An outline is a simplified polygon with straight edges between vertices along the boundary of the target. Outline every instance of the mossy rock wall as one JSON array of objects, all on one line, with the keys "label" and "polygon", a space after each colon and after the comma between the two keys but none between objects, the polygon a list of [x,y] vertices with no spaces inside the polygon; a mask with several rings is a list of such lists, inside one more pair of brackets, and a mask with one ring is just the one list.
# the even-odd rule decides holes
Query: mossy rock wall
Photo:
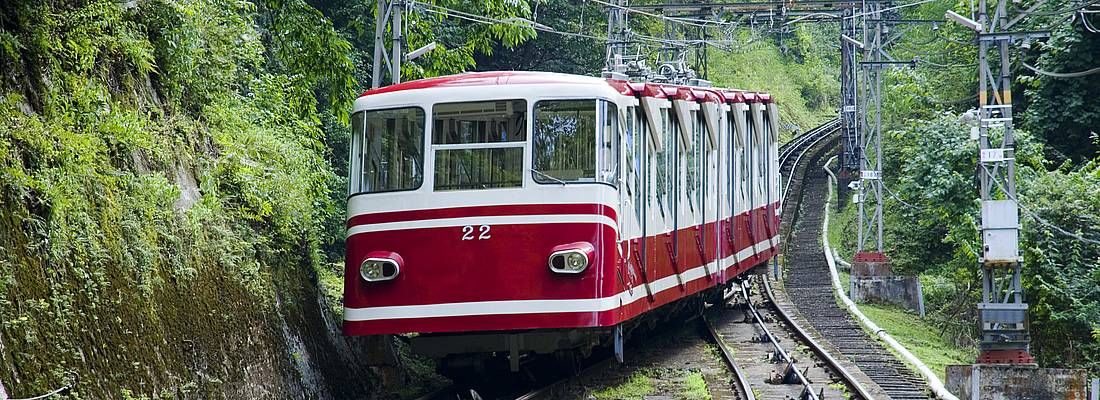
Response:
[{"label": "mossy rock wall", "polygon": [[337,104],[315,77],[307,80],[282,46],[292,37],[272,35],[272,28],[309,17],[317,38],[332,27],[302,1],[142,0],[128,1],[6,1],[0,4],[0,397],[29,397],[70,385],[69,398],[94,399],[147,398],[329,398],[370,397],[377,379],[360,361],[364,343],[340,336],[337,298],[319,289],[319,273],[332,282],[332,231],[341,227],[343,179],[331,170],[325,133],[347,129],[326,105]]}]

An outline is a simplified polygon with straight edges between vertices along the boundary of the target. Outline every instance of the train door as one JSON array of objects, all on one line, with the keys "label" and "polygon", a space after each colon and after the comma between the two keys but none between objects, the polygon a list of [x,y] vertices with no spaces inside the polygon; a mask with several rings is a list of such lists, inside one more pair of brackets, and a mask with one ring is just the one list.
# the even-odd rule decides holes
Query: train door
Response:
[{"label": "train door", "polygon": [[[768,202],[773,205],[773,210],[768,216],[773,227],[773,231],[777,236],[779,232],[779,213],[781,209],[782,194],[780,190],[780,169],[778,157],[778,144],[779,124],[778,109],[776,103],[769,103],[767,107],[769,122],[768,126],[769,132],[767,144],[769,148],[769,156],[771,168],[769,175],[771,182],[770,188],[772,196]],[[772,246],[778,245],[778,235],[775,241]]]},{"label": "train door", "polygon": [[628,242],[630,263],[626,266],[631,281],[640,283],[647,297],[652,298],[652,289],[649,284],[653,276],[648,269],[646,258],[647,253],[646,238],[650,223],[647,213],[649,167],[647,145],[650,141],[648,137],[648,126],[642,111],[637,107],[628,107],[625,118],[627,127],[624,143],[625,152],[625,194],[627,198],[621,211],[622,215],[629,215],[636,223]]}]

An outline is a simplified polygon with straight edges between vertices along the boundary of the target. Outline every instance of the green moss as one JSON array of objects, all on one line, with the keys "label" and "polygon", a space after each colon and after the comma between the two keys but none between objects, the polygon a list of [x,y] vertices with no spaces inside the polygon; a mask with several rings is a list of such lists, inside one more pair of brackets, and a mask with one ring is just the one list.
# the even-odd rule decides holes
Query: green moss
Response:
[{"label": "green moss", "polygon": [[711,396],[705,380],[702,373],[696,371],[688,373],[684,380],[684,391],[682,397],[688,400],[710,400]]},{"label": "green moss", "polygon": [[652,378],[643,372],[639,371],[635,371],[626,380],[619,384],[602,389],[592,393],[591,396],[598,400],[625,400],[640,399],[654,392],[655,388]]},{"label": "green moss", "polygon": [[960,348],[953,345],[951,341],[946,339],[932,326],[930,322],[922,319],[912,312],[891,306],[868,304],[861,304],[860,309],[865,315],[885,330],[939,376],[941,380],[945,378],[945,366],[955,364],[971,364],[978,354],[974,348]]},{"label": "green moss", "polygon": [[342,304],[343,292],[343,265],[333,263],[331,264],[319,264],[315,267],[320,291],[329,309],[337,319],[342,319],[343,308]]}]

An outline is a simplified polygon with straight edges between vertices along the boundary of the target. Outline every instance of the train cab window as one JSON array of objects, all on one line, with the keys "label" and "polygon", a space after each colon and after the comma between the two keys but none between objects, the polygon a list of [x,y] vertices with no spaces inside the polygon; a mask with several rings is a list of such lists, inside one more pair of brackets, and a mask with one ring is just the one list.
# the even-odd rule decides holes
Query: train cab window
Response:
[{"label": "train cab window", "polygon": [[419,106],[393,109],[368,111],[356,113],[352,118],[353,140],[351,194],[410,190],[414,190],[420,187],[423,181],[424,135],[425,113]]},{"label": "train cab window", "polygon": [[544,100],[536,103],[534,109],[533,161],[532,177],[536,182],[545,184],[566,183],[602,183],[617,184],[619,163],[618,158],[619,137],[617,109],[614,104],[600,100]]},{"label": "train cab window", "polygon": [[488,101],[436,104],[433,108],[432,142],[434,153],[434,187],[435,191],[470,190],[517,187],[522,186],[523,155],[527,134],[527,103],[523,100]]}]

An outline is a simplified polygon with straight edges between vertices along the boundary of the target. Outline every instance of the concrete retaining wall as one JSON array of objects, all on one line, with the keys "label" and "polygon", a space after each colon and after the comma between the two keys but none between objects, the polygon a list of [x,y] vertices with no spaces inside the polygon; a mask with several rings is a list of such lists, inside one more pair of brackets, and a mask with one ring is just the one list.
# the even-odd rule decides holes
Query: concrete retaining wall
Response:
[{"label": "concrete retaining wall", "polygon": [[987,400],[1013,399],[1018,400],[1086,400],[1086,371],[1082,369],[1068,369],[1040,368],[1033,364],[976,364],[974,365],[950,365],[946,367],[947,389],[962,399]]}]

